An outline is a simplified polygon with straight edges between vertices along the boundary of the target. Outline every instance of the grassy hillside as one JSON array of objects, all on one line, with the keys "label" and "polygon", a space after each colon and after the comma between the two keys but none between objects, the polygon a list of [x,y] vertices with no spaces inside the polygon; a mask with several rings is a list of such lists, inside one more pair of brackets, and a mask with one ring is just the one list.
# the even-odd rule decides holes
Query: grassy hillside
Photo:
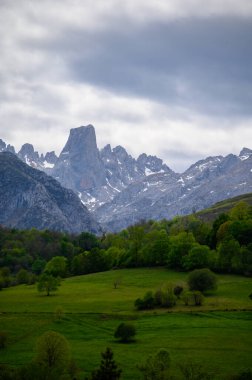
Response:
[{"label": "grassy hillside", "polygon": [[248,194],[241,195],[236,197],[225,200],[217,203],[212,206],[197,213],[196,214],[199,218],[205,221],[213,221],[222,213],[226,213],[239,202],[242,201],[246,202],[250,205],[252,205],[252,193],[248,193]]},{"label": "grassy hillside", "polygon": [[[133,305],[135,299],[144,295],[147,290],[155,290],[161,285],[168,282],[184,284],[187,276],[185,273],[178,273],[161,269],[126,269],[70,278],[64,280],[58,292],[49,298],[36,292],[36,287],[24,285],[5,289],[0,292],[0,320],[1,330],[8,332],[9,342],[7,349],[0,351],[0,362],[15,365],[20,365],[32,359],[36,340],[44,331],[53,330],[60,332],[69,340],[74,357],[81,369],[88,373],[100,363],[100,352],[109,346],[113,349],[116,360],[123,369],[123,380],[134,380],[140,378],[136,366],[147,358],[148,354],[153,353],[160,348],[165,348],[170,352],[173,372],[178,376],[177,364],[185,361],[189,358],[201,363],[210,371],[223,379],[223,374],[236,372],[245,367],[249,367],[252,354],[252,326],[251,322],[252,310],[252,302],[248,296],[252,290],[252,279],[239,276],[224,275],[218,276],[219,282],[218,290],[206,298],[203,307],[186,307],[180,302],[172,309],[163,309],[144,312],[135,312]],[[122,320],[132,320],[137,328],[136,342],[127,345],[115,342],[113,335],[115,329]],[[59,306],[63,307],[65,314],[61,322],[55,320],[54,311]],[[121,284],[118,289],[114,289],[113,281],[120,276]]]}]

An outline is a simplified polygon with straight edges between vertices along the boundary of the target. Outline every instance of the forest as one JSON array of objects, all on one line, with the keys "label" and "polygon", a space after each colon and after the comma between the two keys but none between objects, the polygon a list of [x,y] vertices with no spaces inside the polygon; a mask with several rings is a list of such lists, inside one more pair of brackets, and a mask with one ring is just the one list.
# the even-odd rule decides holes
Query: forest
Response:
[{"label": "forest", "polygon": [[252,207],[245,202],[241,201],[234,206],[228,213],[222,213],[211,223],[202,220],[194,214],[184,217],[177,217],[172,220],[152,221],[143,221],[116,234],[110,233],[105,233],[100,237],[84,232],[79,235],[72,235],[47,230],[39,231],[34,229],[21,231],[14,229],[0,228],[0,288],[18,284],[33,284],[44,271],[56,277],[66,277],[104,271],[112,269],[162,266],[179,271],[189,271],[201,268],[207,268],[219,273],[233,273],[251,276],[252,272]]}]

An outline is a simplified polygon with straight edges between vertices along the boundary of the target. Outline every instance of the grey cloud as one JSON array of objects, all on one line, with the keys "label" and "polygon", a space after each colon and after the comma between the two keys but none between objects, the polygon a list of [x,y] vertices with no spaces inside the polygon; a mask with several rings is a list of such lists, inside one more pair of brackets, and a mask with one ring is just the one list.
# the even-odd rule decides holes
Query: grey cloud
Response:
[{"label": "grey cloud", "polygon": [[201,113],[238,117],[251,115],[252,91],[251,83],[252,79],[252,19],[218,17],[205,19],[185,19],[139,26],[129,22],[125,25],[122,19],[120,25],[116,22],[104,31],[86,31],[72,26],[65,29],[59,37],[37,41],[26,39],[22,44],[28,49],[34,49],[47,52],[53,65],[56,55],[60,57],[61,63],[65,68],[68,79],[78,82],[88,83],[125,96],[138,96],[166,104],[176,105],[191,108]]}]

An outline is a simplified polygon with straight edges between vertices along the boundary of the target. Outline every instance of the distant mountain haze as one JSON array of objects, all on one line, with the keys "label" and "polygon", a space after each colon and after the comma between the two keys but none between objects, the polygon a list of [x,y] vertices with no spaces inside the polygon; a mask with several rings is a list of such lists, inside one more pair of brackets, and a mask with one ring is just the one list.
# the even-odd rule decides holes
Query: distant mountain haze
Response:
[{"label": "distant mountain haze", "polygon": [[[68,140],[58,158],[53,151],[41,156],[36,152],[31,144],[24,144],[17,155],[20,159],[30,166],[43,171],[56,179],[63,187],[73,190],[78,196],[81,201],[101,224],[105,230],[117,231],[143,219],[154,219],[171,218],[177,215],[183,215],[200,210],[222,200],[239,195],[252,192],[252,150],[244,147],[238,156],[231,154],[225,157],[221,156],[209,157],[195,163],[183,173],[179,174],[173,171],[159,158],[143,153],[136,159],[129,155],[123,147],[119,146],[112,148],[109,144],[99,151],[97,147],[95,130],[92,125],[71,129]],[[14,153],[14,148],[0,140],[0,150]]]}]

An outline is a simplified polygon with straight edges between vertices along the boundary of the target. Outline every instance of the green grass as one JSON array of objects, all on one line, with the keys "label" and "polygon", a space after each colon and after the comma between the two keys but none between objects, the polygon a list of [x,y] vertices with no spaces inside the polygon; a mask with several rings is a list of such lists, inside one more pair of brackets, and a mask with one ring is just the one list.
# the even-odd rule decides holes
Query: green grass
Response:
[{"label": "green grass", "polygon": [[[170,352],[173,370],[177,375],[177,364],[185,361],[189,358],[201,363],[209,370],[221,376],[229,372],[237,372],[242,368],[250,366],[252,354],[252,302],[248,296],[252,291],[252,279],[239,276],[227,275],[218,276],[219,280],[218,290],[206,298],[203,307],[185,307],[182,302],[172,309],[163,309],[146,312],[135,312],[133,305],[135,299],[143,296],[147,290],[154,290],[164,283],[185,283],[187,274],[174,272],[163,269],[126,269],[70,278],[64,280],[58,292],[54,296],[47,297],[38,293],[35,286],[18,286],[0,291],[0,330],[7,331],[9,339],[8,347],[0,352],[0,362],[18,366],[32,359],[37,338],[45,331],[52,330],[60,332],[69,340],[73,355],[82,370],[89,372],[100,364],[100,352],[109,346],[113,349],[116,361],[123,367],[123,380],[132,380],[140,378],[136,366],[159,348],[165,348]],[[118,344],[113,337],[114,330],[121,321],[131,319],[137,328],[136,342],[131,344]],[[63,320],[57,323],[54,318],[54,312],[58,305],[66,311]],[[118,289],[113,289],[113,280],[120,276],[122,281]]]}]

